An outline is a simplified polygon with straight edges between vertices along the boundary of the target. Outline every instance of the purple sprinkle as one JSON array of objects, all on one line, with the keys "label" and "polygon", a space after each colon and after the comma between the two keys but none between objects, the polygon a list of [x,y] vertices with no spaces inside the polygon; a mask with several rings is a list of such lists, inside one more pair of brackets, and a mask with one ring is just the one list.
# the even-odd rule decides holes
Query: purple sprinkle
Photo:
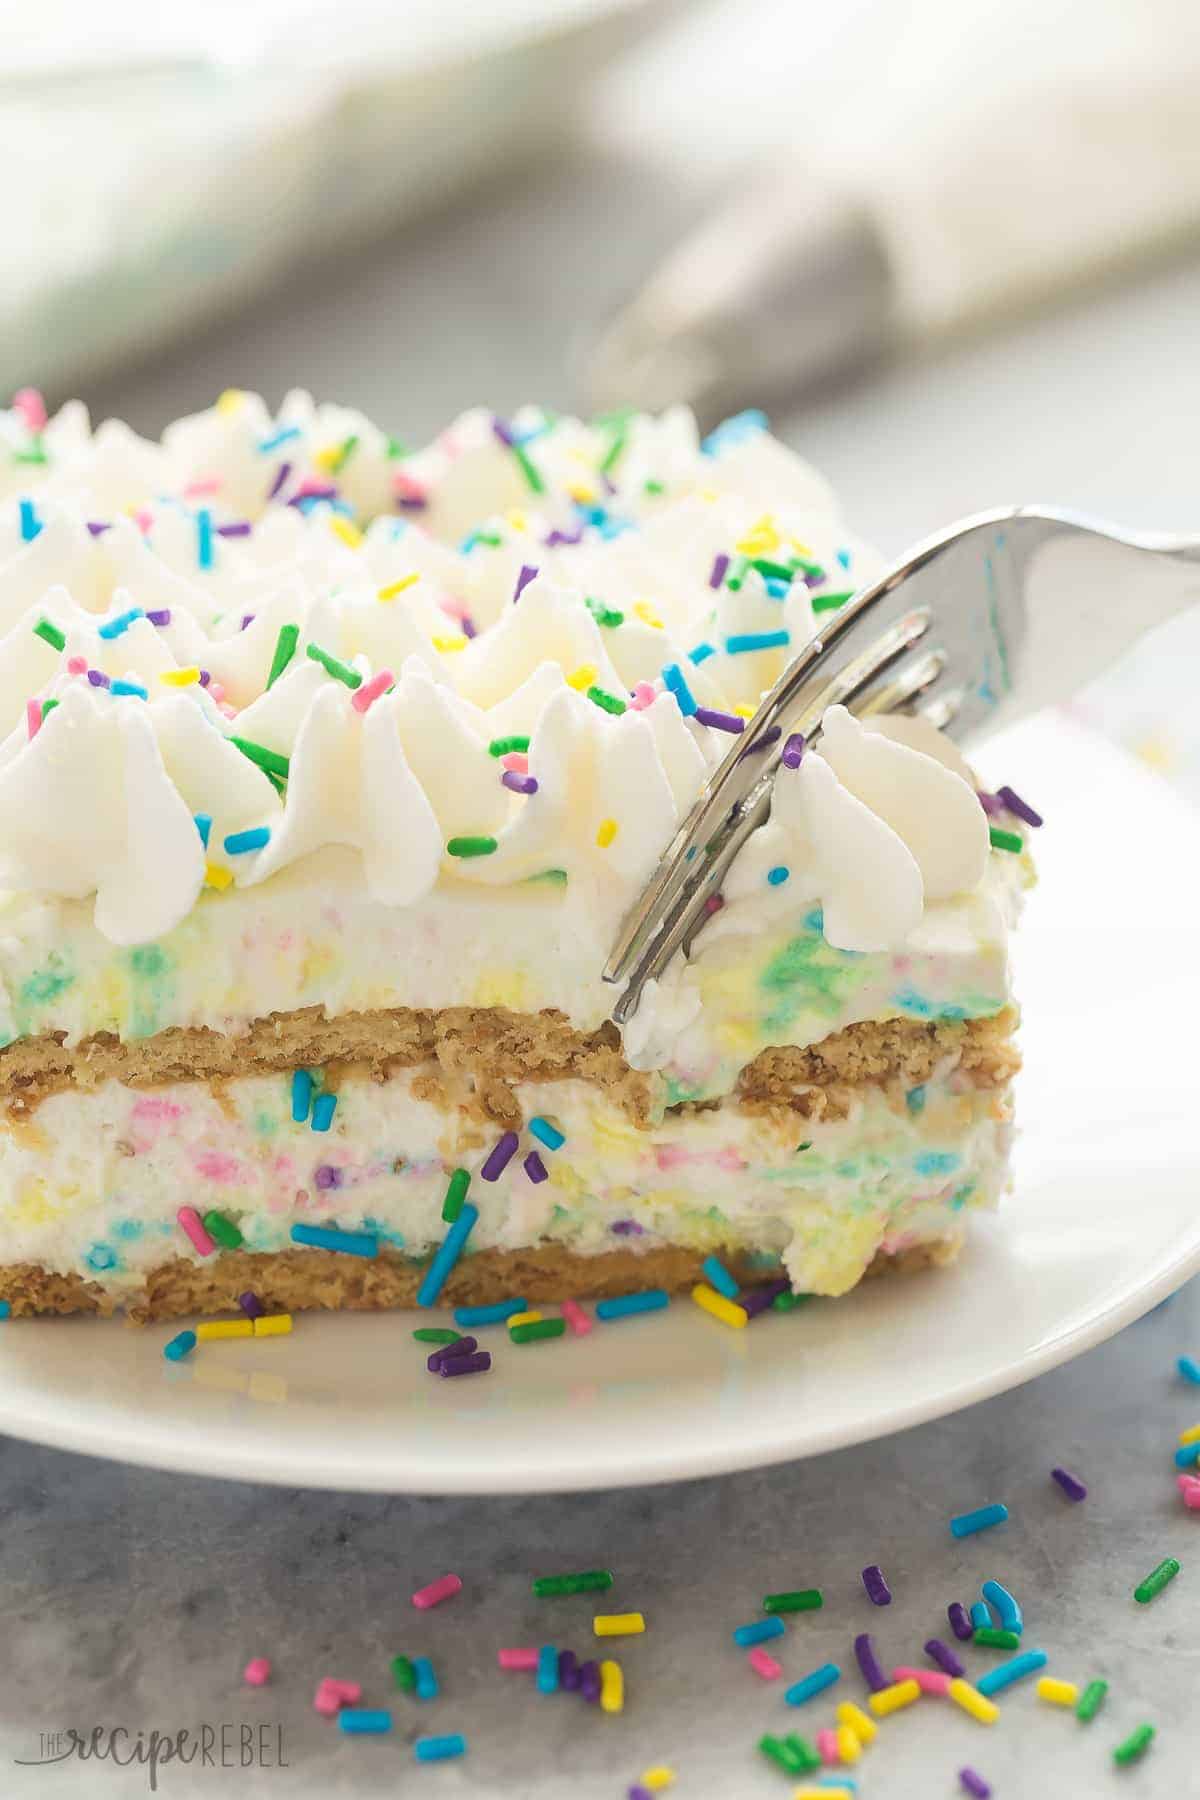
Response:
[{"label": "purple sprinkle", "polygon": [[88,521],[87,528],[90,534],[95,538],[111,528],[110,522],[94,521]]},{"label": "purple sprinkle", "polygon": [[799,767],[805,751],[805,740],[803,734],[794,733],[787,738],[780,758],[786,768],[794,769]]},{"label": "purple sprinkle", "polygon": [[519,1141],[517,1133],[510,1131],[504,1133],[493,1147],[480,1170],[481,1179],[491,1182],[496,1181],[509,1163],[517,1150]]},{"label": "purple sprinkle", "polygon": [[166,608],[147,612],[145,616],[148,622],[157,627],[165,627],[171,623],[171,611]]},{"label": "purple sprinkle", "polygon": [[859,1634],[854,1641],[854,1651],[861,1673],[869,1688],[875,1693],[890,1685],[889,1679],[881,1667],[869,1634]]},{"label": "purple sprinkle", "polygon": [[623,1236],[642,1235],[644,1229],[641,1224],[631,1218],[614,1222],[610,1229],[614,1235]]},{"label": "purple sprinkle", "polygon": [[314,1177],[315,1186],[321,1190],[335,1189],[342,1186],[342,1171],[337,1167],[330,1165],[321,1165],[316,1169]]},{"label": "purple sprinkle", "polygon": [[519,600],[525,588],[532,582],[539,572],[538,567],[534,565],[522,564],[516,581],[513,598],[514,603]]},{"label": "purple sprinkle", "polygon": [[239,1297],[238,1304],[245,1315],[251,1319],[263,1316],[265,1311],[263,1304],[253,1292],[248,1290],[242,1293]]},{"label": "purple sprinkle", "polygon": [[803,575],[804,585],[811,590],[824,585],[828,579],[827,572],[822,569],[813,569]]},{"label": "purple sprinkle", "polygon": [[713,729],[739,734],[745,730],[746,721],[738,716],[698,706],[693,715],[697,723]]},{"label": "purple sprinkle", "polygon": [[1043,818],[1018,795],[1010,786],[1004,785],[997,790],[997,794],[1009,811],[1031,827],[1036,829],[1044,824]]},{"label": "purple sprinkle", "polygon": [[428,504],[427,498],[421,494],[413,492],[404,492],[397,495],[398,506],[407,511],[413,511],[424,510]]},{"label": "purple sprinkle", "polygon": [[200,669],[199,674],[199,685],[206,688],[208,687],[211,681],[211,673],[205,669]]},{"label": "purple sprinkle", "polygon": [[965,1667],[952,1649],[939,1639],[932,1638],[923,1645],[925,1652],[944,1672],[952,1677],[962,1677],[965,1673]]},{"label": "purple sprinkle", "polygon": [[249,520],[222,525],[217,527],[217,534],[223,537],[247,537],[251,535],[252,526]]},{"label": "purple sprinkle", "polygon": [[861,1571],[861,1578],[868,1597],[875,1606],[885,1606],[890,1604],[892,1597],[890,1589],[879,1565],[869,1565]]},{"label": "purple sprinkle", "polygon": [[242,617],[240,629],[244,631],[253,621],[256,616],[253,614],[247,614]]},{"label": "purple sprinkle", "polygon": [[477,635],[477,628],[471,619],[464,614],[461,618],[460,622],[462,633],[469,640],[473,640]]},{"label": "purple sprinkle", "polygon": [[737,1302],[745,1311],[748,1318],[754,1318],[768,1309],[776,1297],[782,1292],[790,1288],[790,1282],[786,1277],[765,1286],[741,1292]]},{"label": "purple sprinkle", "polygon": [[977,792],[977,797],[986,815],[993,817],[1000,815],[1006,810],[1003,802],[998,795],[990,794],[981,790]]},{"label": "purple sprinkle", "polygon": [[523,1165],[530,1181],[538,1185],[548,1178],[548,1173],[542,1159],[537,1151],[532,1151],[525,1157]]},{"label": "purple sprinkle", "polygon": [[492,1361],[490,1352],[482,1351],[476,1353],[444,1361],[438,1371],[442,1378],[473,1374],[490,1370]]},{"label": "purple sprinkle", "polygon": [[959,1780],[962,1788],[976,1800],[990,1800],[992,1790],[989,1784],[971,1766],[965,1766],[959,1770]]},{"label": "purple sprinkle", "polygon": [[653,1800],[650,1790],[639,1784],[635,1784],[627,1789],[627,1800]]},{"label": "purple sprinkle", "polygon": [[527,775],[523,775],[513,770],[506,770],[501,777],[502,784],[509,790],[522,795],[532,795],[538,791],[538,782],[536,778]]},{"label": "purple sprinkle", "polygon": [[724,553],[718,553],[714,559],[708,583],[711,589],[717,590],[721,587],[729,567],[730,560],[728,555]]},{"label": "purple sprinkle", "polygon": [[591,1704],[598,1704],[600,1696],[601,1684],[598,1661],[588,1660],[581,1664],[579,1669],[580,1683],[580,1690],[585,1701]]},{"label": "purple sprinkle", "polygon": [[284,461],[279,466],[273,483],[267,494],[267,500],[274,499],[279,493],[290,476],[292,467],[290,462]]},{"label": "purple sprinkle", "polygon": [[782,728],[777,725],[771,727],[752,743],[743,750],[742,755],[756,754],[766,750],[779,740],[782,734]]},{"label": "purple sprinkle", "polygon": [[493,433],[500,443],[510,450],[514,444],[514,437],[508,426],[497,416],[493,415],[491,424]]},{"label": "purple sprinkle", "polygon": [[1075,1476],[1062,1467],[1054,1467],[1051,1472],[1052,1477],[1069,1499],[1074,1502],[1079,1502],[1085,1499],[1087,1494],[1086,1485]]},{"label": "purple sprinkle", "polygon": [[556,528],[551,530],[543,541],[545,547],[551,548],[563,545],[576,545],[582,541],[583,533],[583,526],[581,525],[572,532],[565,532]]},{"label": "purple sprinkle", "polygon": [[568,1649],[560,1652],[558,1662],[558,1679],[560,1688],[566,1691],[578,1691],[581,1685],[580,1668],[576,1654]]},{"label": "purple sprinkle", "polygon": [[474,1336],[460,1336],[451,1344],[437,1347],[427,1358],[427,1369],[432,1373],[441,1373],[444,1363],[472,1355],[478,1349],[477,1340]]},{"label": "purple sprinkle", "polygon": [[87,674],[88,682],[95,687],[107,688],[111,686],[111,677],[96,669],[88,669]]},{"label": "purple sprinkle", "polygon": [[970,1641],[973,1637],[974,1629],[968,1613],[961,1603],[953,1602],[948,1606],[947,1613],[949,1622],[955,1637],[961,1641]]}]

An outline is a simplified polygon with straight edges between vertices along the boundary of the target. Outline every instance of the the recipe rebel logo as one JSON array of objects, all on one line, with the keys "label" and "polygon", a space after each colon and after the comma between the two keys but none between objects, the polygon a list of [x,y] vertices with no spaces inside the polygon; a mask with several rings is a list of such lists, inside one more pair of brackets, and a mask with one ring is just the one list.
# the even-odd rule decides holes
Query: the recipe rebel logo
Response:
[{"label": "the recipe rebel logo", "polygon": [[160,1773],[174,1764],[193,1768],[217,1770],[287,1768],[282,1724],[225,1721],[218,1723],[205,1722],[168,1731],[131,1729],[122,1725],[96,1725],[83,1730],[72,1727],[39,1734],[38,1755],[13,1760],[18,1766],[48,1766],[75,1760],[118,1768],[143,1767],[151,1793],[158,1792]]}]

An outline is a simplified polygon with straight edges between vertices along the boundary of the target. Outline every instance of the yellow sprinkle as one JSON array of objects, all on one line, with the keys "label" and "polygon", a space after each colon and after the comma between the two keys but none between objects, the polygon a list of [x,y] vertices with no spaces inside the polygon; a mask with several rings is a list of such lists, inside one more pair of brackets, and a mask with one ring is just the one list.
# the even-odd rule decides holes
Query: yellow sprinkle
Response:
[{"label": "yellow sprinkle", "polygon": [[792,1800],[854,1800],[853,1790],[844,1786],[821,1786],[803,1785],[793,1790]]},{"label": "yellow sprinkle", "polygon": [[541,1322],[543,1316],[539,1311],[532,1310],[510,1316],[506,1321],[507,1328],[534,1323]]},{"label": "yellow sprinkle", "polygon": [[754,717],[757,709],[751,706],[744,704],[737,704],[732,708],[735,715],[745,719],[750,719]]},{"label": "yellow sprinkle", "polygon": [[918,1683],[910,1677],[900,1682],[892,1684],[871,1694],[868,1702],[873,1713],[880,1717],[884,1717],[911,1704],[919,1699],[921,1690]]},{"label": "yellow sprinkle", "polygon": [[199,1341],[249,1337],[253,1335],[253,1323],[249,1318],[241,1320],[213,1321],[199,1323],[195,1328],[196,1336]]},{"label": "yellow sprinkle", "polygon": [[334,532],[349,548],[357,550],[363,545],[363,533],[346,518],[338,516],[331,519],[331,527]]},{"label": "yellow sprinkle", "polygon": [[567,485],[567,491],[570,497],[577,502],[584,505],[593,504],[597,498],[597,493],[595,488],[582,483],[572,483]]},{"label": "yellow sprinkle", "polygon": [[222,415],[231,415],[239,410],[244,402],[245,396],[243,390],[227,389],[220,394],[215,404],[215,410]]},{"label": "yellow sprinkle", "polygon": [[862,1744],[856,1732],[848,1725],[838,1725],[836,1732],[836,1736],[839,1759],[844,1764],[852,1764],[858,1761],[862,1753]]},{"label": "yellow sprinkle", "polygon": [[745,1327],[749,1318],[744,1308],[727,1299],[705,1283],[700,1283],[692,1288],[692,1299],[697,1305],[725,1324],[738,1329]]},{"label": "yellow sprinkle", "polygon": [[753,557],[765,554],[778,548],[781,540],[771,514],[765,514],[753,524],[748,533],[734,545],[739,554]]},{"label": "yellow sprinkle", "polygon": [[520,533],[525,533],[529,529],[527,516],[518,509],[511,509],[505,514],[506,521],[514,530]]},{"label": "yellow sprinkle", "polygon": [[261,1316],[253,1320],[253,1333],[255,1337],[291,1334],[292,1328],[292,1316],[287,1313]]},{"label": "yellow sprinkle", "polygon": [[1182,1433],[1179,1438],[1179,1447],[1184,1447],[1200,1440],[1200,1424],[1196,1424]]},{"label": "yellow sprinkle", "polygon": [[950,1682],[947,1691],[950,1698],[979,1722],[991,1724],[999,1717],[999,1709],[990,1699],[978,1692],[976,1688],[962,1678],[953,1678]]},{"label": "yellow sprinkle", "polygon": [[596,684],[598,671],[595,666],[586,664],[580,666],[567,676],[568,685],[577,691],[581,692]]},{"label": "yellow sprinkle", "polygon": [[624,1689],[623,1674],[619,1664],[614,1661],[606,1659],[600,1663],[601,1688],[600,1697],[601,1708],[605,1713],[616,1714],[623,1710],[624,1702]]},{"label": "yellow sprinkle", "polygon": [[325,470],[331,472],[338,466],[341,456],[341,444],[336,444],[319,449],[313,453],[313,460],[316,465]]},{"label": "yellow sprinkle", "polygon": [[215,863],[209,862],[205,866],[205,879],[206,885],[218,891],[223,891],[230,886],[234,878],[231,870]]},{"label": "yellow sprinkle", "polygon": [[853,1701],[844,1701],[837,1706],[836,1717],[839,1725],[849,1727],[862,1745],[870,1744],[878,1734],[878,1728],[874,1721]]},{"label": "yellow sprinkle", "polygon": [[176,687],[182,687],[194,684],[199,681],[200,671],[198,666],[191,666],[182,668],[160,672],[159,680],[166,685]]},{"label": "yellow sprinkle", "polygon": [[464,634],[457,634],[448,636],[437,636],[432,639],[433,647],[438,651],[444,653],[452,653],[461,651],[466,648],[468,640]]},{"label": "yellow sprinkle", "polygon": [[413,572],[388,585],[381,588],[377,591],[377,599],[385,602],[393,600],[402,592],[417,582],[420,578],[419,572]]},{"label": "yellow sprinkle", "polygon": [[635,615],[648,626],[657,629],[664,629],[663,622],[648,600],[638,600],[634,605],[632,609]]},{"label": "yellow sprinkle", "polygon": [[640,1785],[651,1792],[659,1792],[673,1785],[676,1779],[676,1772],[671,1767],[664,1765],[655,1765],[644,1771],[640,1777]]},{"label": "yellow sprinkle", "polygon": [[814,554],[812,547],[795,536],[791,536],[788,541],[797,554],[803,557],[811,559]]},{"label": "yellow sprinkle", "polygon": [[595,1615],[593,1619],[594,1634],[598,1637],[640,1635],[645,1631],[645,1618],[639,1611],[623,1614]]},{"label": "yellow sprinkle", "polygon": [[1072,1707],[1077,1703],[1079,1691],[1077,1684],[1051,1677],[1042,1677],[1037,1681],[1036,1690],[1039,1698],[1056,1705]]},{"label": "yellow sprinkle", "polygon": [[697,497],[702,501],[710,504],[716,502],[719,497],[718,491],[710,487],[706,487],[697,491]]},{"label": "yellow sprinkle", "polygon": [[613,842],[618,830],[617,822],[610,817],[603,820],[598,827],[596,835],[596,845],[601,848],[606,848]]}]

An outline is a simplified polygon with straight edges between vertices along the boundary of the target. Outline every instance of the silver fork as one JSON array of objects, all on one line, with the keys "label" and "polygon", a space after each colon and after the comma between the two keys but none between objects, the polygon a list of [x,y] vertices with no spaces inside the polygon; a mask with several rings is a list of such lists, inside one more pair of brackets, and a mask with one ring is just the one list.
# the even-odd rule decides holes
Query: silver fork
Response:
[{"label": "silver fork", "polygon": [[635,1012],[646,982],[660,975],[679,948],[687,948],[742,844],[769,816],[773,778],[791,733],[813,742],[826,707],[840,702],[860,716],[894,710],[917,711],[959,740],[976,739],[1052,701],[1063,700],[1112,663],[1144,633],[1200,600],[1200,539],[1132,534],[1057,509],[1019,506],[975,515],[925,541],[843,607],[794,659],[702,790],[650,881],[623,923],[603,978],[625,985],[612,1013],[619,1024]]}]

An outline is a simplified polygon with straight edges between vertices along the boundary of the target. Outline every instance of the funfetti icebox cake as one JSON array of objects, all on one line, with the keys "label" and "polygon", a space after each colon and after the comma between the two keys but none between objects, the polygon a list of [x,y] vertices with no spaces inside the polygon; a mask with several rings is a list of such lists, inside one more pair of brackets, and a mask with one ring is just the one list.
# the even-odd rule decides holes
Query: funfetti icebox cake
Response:
[{"label": "funfetti icebox cake", "polygon": [[276,1310],[596,1296],[689,1285],[712,1254],[740,1281],[836,1296],[876,1269],[951,1259],[972,1209],[994,1205],[1006,1182],[1015,1051],[1006,941],[1028,873],[1020,820],[976,788],[955,748],[921,720],[859,721],[831,708],[817,745],[779,770],[772,816],[732,867],[720,908],[618,1031],[601,971],[617,930],[703,782],[789,658],[879,565],[846,531],[824,482],[746,414],[702,442],[687,411],[580,422],[529,407],[506,422],[476,410],[414,453],[355,412],[291,393],[275,415],[253,394],[232,391],[150,443],[71,404],[51,419],[27,392],[0,422],[0,1232],[0,1292],[14,1312],[116,1310],[151,1318],[231,1307],[248,1290]]}]

